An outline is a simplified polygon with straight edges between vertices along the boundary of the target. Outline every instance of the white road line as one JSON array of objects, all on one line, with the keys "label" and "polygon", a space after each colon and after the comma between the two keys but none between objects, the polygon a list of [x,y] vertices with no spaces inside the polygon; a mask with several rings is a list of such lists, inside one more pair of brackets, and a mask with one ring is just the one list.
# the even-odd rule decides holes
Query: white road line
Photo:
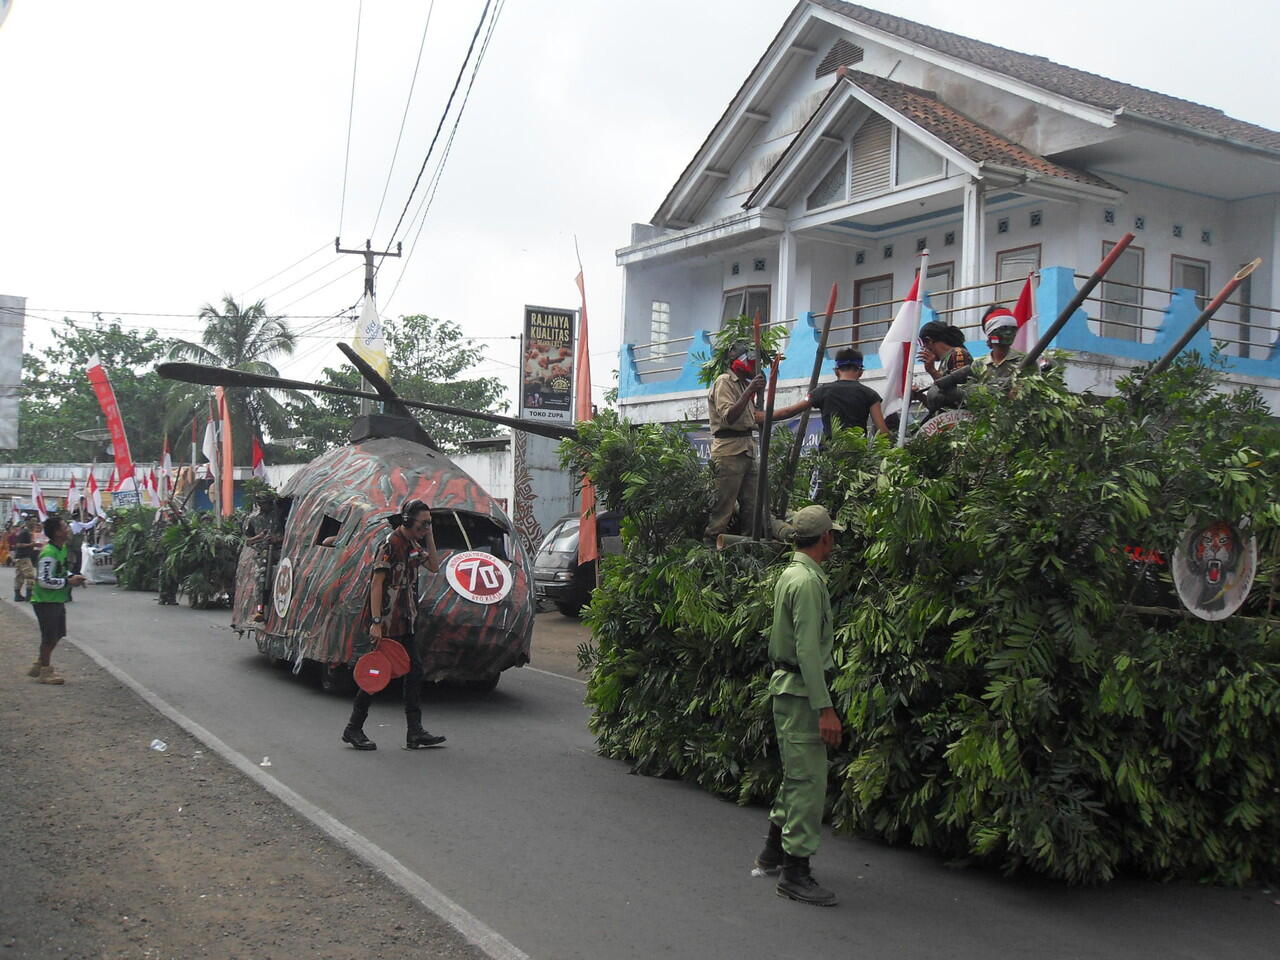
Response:
[{"label": "white road line", "polygon": [[152,707],[209,747],[246,776],[310,821],[329,836],[362,860],[382,873],[455,929],[468,941],[494,960],[530,960],[529,956],[384,850],[284,784],[147,688],[86,643],[69,637],[68,641],[77,647],[115,678],[133,691]]},{"label": "white road line", "polygon": [[574,682],[582,685],[586,685],[586,681],[566,675],[557,673],[543,669],[533,667],[526,664],[521,669]]}]

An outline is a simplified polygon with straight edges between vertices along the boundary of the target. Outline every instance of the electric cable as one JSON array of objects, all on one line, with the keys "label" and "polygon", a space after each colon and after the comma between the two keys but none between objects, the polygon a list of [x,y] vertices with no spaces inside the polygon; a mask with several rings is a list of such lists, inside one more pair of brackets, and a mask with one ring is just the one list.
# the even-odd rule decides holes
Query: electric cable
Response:
[{"label": "electric cable", "polygon": [[342,256],[337,256],[327,262],[319,267],[276,290],[272,293],[261,298],[264,303],[308,279],[339,263],[344,262]]},{"label": "electric cable", "polygon": [[486,21],[492,0],[485,0],[485,4],[464,58],[440,119],[408,198],[386,245],[389,250],[408,211],[444,125],[474,49]]},{"label": "electric cable", "polygon": [[435,0],[430,1],[409,90],[403,114],[386,180],[373,225],[369,235],[375,235],[394,170],[416,84],[422,56],[434,7]]},{"label": "electric cable", "polygon": [[247,293],[255,289],[264,285],[305,262],[328,247],[328,242],[320,246],[289,266],[256,283],[255,284],[243,289],[240,295],[240,299],[243,300]]},{"label": "electric cable", "polygon": [[429,213],[430,207],[440,183],[460,122],[464,113],[477,76],[506,0],[499,0],[483,42],[475,61],[462,102],[456,115],[447,141],[422,200],[410,221],[410,225],[422,215],[407,255],[403,259],[400,271],[390,296],[384,301],[384,306],[388,306],[394,298],[404,277]]},{"label": "electric cable", "polygon": [[345,210],[345,198],[348,176],[351,135],[353,123],[354,99],[357,74],[360,32],[362,16],[363,0],[360,0],[358,7],[351,87],[349,103],[349,112],[340,207],[340,211],[337,236],[341,236]]}]

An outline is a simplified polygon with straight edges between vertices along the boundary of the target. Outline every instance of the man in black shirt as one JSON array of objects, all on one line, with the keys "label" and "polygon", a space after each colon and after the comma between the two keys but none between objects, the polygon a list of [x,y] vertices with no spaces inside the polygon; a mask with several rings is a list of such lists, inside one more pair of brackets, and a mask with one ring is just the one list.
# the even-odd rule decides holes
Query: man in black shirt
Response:
[{"label": "man in black shirt", "polygon": [[859,382],[864,370],[863,353],[852,347],[837,351],[835,362],[836,380],[820,384],[806,400],[775,411],[775,420],[785,420],[810,407],[820,410],[822,414],[824,441],[831,436],[834,422],[838,421],[839,426],[866,429],[869,417],[880,433],[889,434],[881,408],[882,398],[875,390]]}]

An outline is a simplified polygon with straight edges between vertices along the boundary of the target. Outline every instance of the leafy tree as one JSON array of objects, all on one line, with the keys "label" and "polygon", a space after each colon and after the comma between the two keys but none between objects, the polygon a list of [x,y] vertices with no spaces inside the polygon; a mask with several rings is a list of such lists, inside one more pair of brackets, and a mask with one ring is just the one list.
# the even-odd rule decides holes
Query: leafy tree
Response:
[{"label": "leafy tree", "polygon": [[[209,303],[200,310],[199,318],[207,323],[199,344],[183,340],[174,341],[169,350],[169,359],[191,361],[253,373],[278,376],[279,372],[271,360],[293,354],[297,337],[283,318],[270,316],[261,300],[245,308],[229,296],[224,296],[220,310]],[[271,389],[235,389],[228,392],[228,406],[233,425],[233,442],[236,464],[249,464],[253,432],[285,436],[289,422],[288,411]],[[171,427],[180,427],[196,416],[208,418],[210,388],[175,382],[169,389],[170,411],[168,422]]]},{"label": "leafy tree", "polygon": [[[390,347],[391,382],[399,396],[486,412],[506,411],[503,383],[496,377],[461,378],[464,371],[484,359],[484,347],[465,337],[455,322],[422,315],[411,315],[387,321],[387,336]],[[292,420],[289,432],[309,438],[299,450],[299,457],[305,460],[346,441],[351,422],[359,413],[359,400],[316,393],[313,404],[295,398],[288,403]],[[485,422],[424,411],[413,411],[428,432],[444,449],[457,449],[462,440],[491,436],[497,428]],[[360,376],[352,367],[325,368],[320,382],[352,389],[360,388]]]},{"label": "leafy tree", "polygon": [[79,325],[69,319],[51,328],[53,343],[45,350],[24,353],[20,407],[19,446],[14,450],[0,451],[0,462],[79,462],[105,458],[103,442],[76,440],[74,432],[104,426],[101,408],[85,374],[91,357],[99,358],[110,377],[135,459],[159,459],[164,433],[167,384],[150,368],[168,352],[169,341],[159,338],[154,330],[135,331],[122,328],[119,319],[108,323],[97,317],[92,325]]}]

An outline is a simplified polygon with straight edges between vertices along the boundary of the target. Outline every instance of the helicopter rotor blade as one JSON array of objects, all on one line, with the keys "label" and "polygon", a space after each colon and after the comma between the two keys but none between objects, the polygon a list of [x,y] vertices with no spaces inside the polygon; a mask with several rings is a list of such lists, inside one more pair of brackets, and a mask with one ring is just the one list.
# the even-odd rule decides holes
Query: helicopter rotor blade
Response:
[{"label": "helicopter rotor blade", "polygon": [[[156,371],[164,378],[201,385],[212,386],[283,389],[322,393],[381,401],[387,399],[376,393],[337,386],[290,379],[187,362],[167,362],[157,366]],[[572,427],[530,422],[519,418],[488,413],[447,405],[395,397],[394,401],[407,407],[479,420],[509,427],[553,439],[576,438],[578,432]]]}]

